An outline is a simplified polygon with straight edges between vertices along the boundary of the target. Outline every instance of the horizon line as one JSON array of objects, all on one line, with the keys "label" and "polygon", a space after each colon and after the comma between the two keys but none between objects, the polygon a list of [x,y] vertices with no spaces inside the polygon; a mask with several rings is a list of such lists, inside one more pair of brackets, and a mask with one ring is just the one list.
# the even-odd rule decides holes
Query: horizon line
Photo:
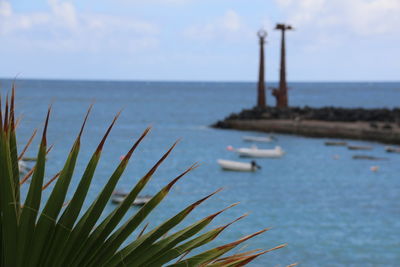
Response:
[{"label": "horizon line", "polygon": [[[9,80],[42,81],[67,81],[90,82],[153,82],[158,83],[162,82],[179,83],[257,83],[257,80],[189,80],[181,79],[183,80],[175,79],[147,79],[149,80],[141,79],[114,79],[76,78],[47,78],[27,77],[23,78],[13,77],[15,78],[7,77],[0,77],[0,80]],[[399,83],[400,80],[294,80],[288,81],[289,85],[291,83]],[[266,84],[271,83],[279,83],[279,80],[265,81]]]}]

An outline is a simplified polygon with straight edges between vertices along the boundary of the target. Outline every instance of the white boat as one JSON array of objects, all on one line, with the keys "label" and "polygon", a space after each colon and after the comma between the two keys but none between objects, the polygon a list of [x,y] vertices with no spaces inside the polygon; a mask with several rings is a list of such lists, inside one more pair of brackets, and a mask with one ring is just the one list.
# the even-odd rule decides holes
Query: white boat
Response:
[{"label": "white boat", "polygon": [[[144,205],[151,200],[152,196],[147,196],[147,195],[145,196],[140,196],[136,197],[136,198],[132,204],[134,206],[142,206]],[[112,203],[117,204],[119,204],[124,201],[124,200],[126,196],[120,195],[114,195],[112,198]]]},{"label": "white boat", "polygon": [[119,190],[115,190],[117,191],[114,191],[112,195],[114,196],[112,197],[125,197],[130,193],[128,192]]},{"label": "white boat", "polygon": [[228,160],[218,159],[217,162],[221,167],[222,169],[230,171],[236,171],[249,172],[253,172],[261,168],[261,167],[256,164],[254,160],[250,163],[244,162],[240,162]]},{"label": "white boat", "polygon": [[250,142],[267,142],[265,143],[273,141],[273,138],[269,137],[255,136],[244,136],[241,138],[245,141]]},{"label": "white boat", "polygon": [[259,149],[255,146],[254,146],[250,148],[240,148],[235,150],[241,157],[245,157],[264,158],[278,158],[284,155],[285,152],[284,152],[280,146],[277,146],[273,149]]},{"label": "white boat", "polygon": [[18,168],[20,173],[26,173],[30,171],[32,169],[30,168],[29,168],[25,162],[26,161],[20,160],[18,162]]}]

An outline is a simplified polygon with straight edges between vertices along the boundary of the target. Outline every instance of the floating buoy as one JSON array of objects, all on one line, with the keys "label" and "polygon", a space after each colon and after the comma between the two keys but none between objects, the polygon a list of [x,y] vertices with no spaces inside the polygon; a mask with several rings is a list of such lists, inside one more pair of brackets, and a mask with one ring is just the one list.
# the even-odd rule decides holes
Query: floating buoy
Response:
[{"label": "floating buoy", "polygon": [[372,172],[377,172],[379,170],[379,166],[371,166],[370,169]]},{"label": "floating buoy", "polygon": [[337,154],[335,154],[334,156],[333,154],[333,159],[336,160],[337,160],[341,157]]},{"label": "floating buoy", "polygon": [[233,146],[229,145],[229,147],[228,145],[226,149],[229,151],[233,151],[234,150]]}]

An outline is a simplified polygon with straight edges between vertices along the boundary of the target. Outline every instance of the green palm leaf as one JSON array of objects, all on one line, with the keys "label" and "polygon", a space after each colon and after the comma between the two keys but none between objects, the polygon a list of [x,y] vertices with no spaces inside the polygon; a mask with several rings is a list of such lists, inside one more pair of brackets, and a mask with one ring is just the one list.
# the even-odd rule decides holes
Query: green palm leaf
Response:
[{"label": "green palm leaf", "polygon": [[18,254],[22,257],[18,257],[18,261],[17,266],[23,266],[23,261],[28,253],[28,246],[31,242],[35,228],[35,224],[41,200],[43,180],[44,180],[45,170],[46,144],[47,146],[46,136],[47,128],[49,120],[50,112],[50,108],[47,114],[41,142],[37,158],[37,161],[29,189],[28,194],[25,201],[20,218],[18,241]]},{"label": "green palm leaf", "polygon": [[2,230],[3,246],[2,246],[4,258],[3,258],[5,266],[16,266],[16,258],[14,254],[17,249],[18,219],[18,208],[15,191],[15,187],[12,161],[10,149],[10,143],[9,139],[10,135],[10,128],[8,114],[8,96],[6,102],[6,108],[4,122],[0,120],[0,182],[1,186],[0,197],[0,203],[2,218]]},{"label": "green palm leaf", "polygon": [[[134,188],[126,197],[122,203],[94,230],[86,241],[83,247],[80,251],[78,258],[74,260],[75,263],[84,264],[90,261],[91,257],[85,257],[90,250],[93,257],[98,249],[100,243],[101,245],[108,236],[115,228],[121,220],[128,210],[140,192],[144,187],[161,164],[168,156],[176,145],[177,141],[162,157],[145,176],[140,179]],[[142,220],[146,217],[142,216]]]},{"label": "green palm leaf", "polygon": [[[220,227],[201,233],[213,220],[217,216],[227,209],[221,210],[168,235],[172,231],[198,206],[220,190],[216,191],[190,205],[158,226],[146,233],[141,232],[138,238],[123,246],[123,244],[170,192],[172,187],[185,175],[197,167],[196,163],[179,175],[165,186],[134,214],[123,222],[124,217],[139,194],[147,184],[158,168],[170,154],[177,143],[173,144],[168,150],[136,184],[121,203],[104,220],[98,221],[107,204],[133,153],[151,129],[147,128],[133,145],[111,175],[102,190],[88,208],[80,215],[98,165],[105,142],[119,115],[117,114],[105,133],[97,148],[88,162],[70,202],[63,208],[69,186],[72,180],[80,149],[80,141],[91,107],[86,114],[81,128],[61,171],[44,186],[46,170],[46,155],[51,150],[47,146],[46,134],[49,122],[51,108],[48,110],[34,168],[21,178],[19,171],[19,162],[32,143],[36,129],[19,156],[15,117],[15,85],[13,85],[11,98],[6,97],[4,112],[0,95],[0,267],[53,266],[162,266],[166,264],[173,266],[241,266],[272,250],[283,247],[283,245],[267,251],[254,250],[225,257],[221,257],[243,242],[267,230],[260,231],[231,243],[204,251],[183,260],[188,253],[211,242],[232,223],[246,216],[242,216],[232,222]],[[57,179],[47,200],[42,199],[42,190]],[[20,186],[32,177],[26,197],[20,195]],[[25,200],[22,206],[19,199]]]},{"label": "green palm leaf", "polygon": [[119,115],[118,113],[112,122],[101,141],[96,150],[92,156],[87,166],[79,184],[71,201],[68,205],[60,219],[57,224],[54,236],[50,246],[50,250],[44,265],[52,265],[55,260],[61,256],[60,254],[64,251],[59,248],[63,248],[68,238],[72,228],[81,210],[84,201],[90,186],[96,168],[101,155],[102,149],[107,138]]}]

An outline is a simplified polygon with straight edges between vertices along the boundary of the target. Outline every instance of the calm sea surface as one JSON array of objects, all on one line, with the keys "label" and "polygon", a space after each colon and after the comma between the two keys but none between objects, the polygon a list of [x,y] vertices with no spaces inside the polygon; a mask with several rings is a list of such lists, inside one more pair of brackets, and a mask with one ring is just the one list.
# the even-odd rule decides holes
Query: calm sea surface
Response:
[{"label": "calm sea surface", "polygon": [[[231,113],[253,105],[255,101],[255,83],[147,82],[102,82],[19,80],[17,84],[17,114],[22,119],[18,131],[20,146],[24,145],[34,128],[42,128],[47,107],[52,103],[53,108],[48,135],[49,143],[55,145],[48,157],[47,174],[48,179],[60,170],[76,136],[86,110],[90,104],[95,104],[82,140],[82,147],[71,189],[75,188],[86,164],[114,115],[123,108],[122,113],[106,144],[86,205],[96,196],[118,163],[119,159],[147,126],[153,127],[151,132],[134,155],[117,188],[128,191],[135,183],[159,158],[177,138],[182,138],[181,142],[144,190],[144,194],[154,194],[173,178],[194,162],[200,162],[201,166],[178,183],[162,205],[146,221],[153,227],[195,201],[222,186],[223,191],[196,209],[186,222],[192,222],[238,201],[240,205],[229,210],[215,220],[212,226],[219,226],[247,212],[249,216],[233,225],[215,241],[213,245],[221,245],[266,227],[273,227],[270,231],[249,241],[238,249],[262,248],[267,249],[286,242],[289,247],[263,255],[250,266],[284,266],[298,261],[303,266],[400,266],[400,154],[386,154],[382,144],[370,142],[350,141],[351,143],[373,146],[373,150],[365,152],[351,152],[342,147],[324,147],[324,139],[275,134],[277,142],[259,145],[266,148],[279,145],[288,153],[281,159],[264,159],[256,160],[263,169],[256,173],[223,172],[215,162],[219,158],[237,160],[237,155],[226,150],[227,146],[241,147],[250,145],[241,140],[242,135],[263,135],[255,133],[211,129],[207,126]],[[400,107],[400,83],[292,83],[290,94],[290,105],[357,107]],[[353,154],[364,154],[388,158],[377,162],[351,159]],[[0,90],[3,94],[10,89],[10,80],[0,80]],[[379,171],[374,173],[369,170],[372,165],[380,165]],[[110,203],[105,211],[110,212],[114,206]],[[36,156],[32,148],[27,155]],[[269,96],[268,104],[274,100]],[[137,209],[132,208],[130,215]],[[37,148],[37,141],[32,147]]]}]

